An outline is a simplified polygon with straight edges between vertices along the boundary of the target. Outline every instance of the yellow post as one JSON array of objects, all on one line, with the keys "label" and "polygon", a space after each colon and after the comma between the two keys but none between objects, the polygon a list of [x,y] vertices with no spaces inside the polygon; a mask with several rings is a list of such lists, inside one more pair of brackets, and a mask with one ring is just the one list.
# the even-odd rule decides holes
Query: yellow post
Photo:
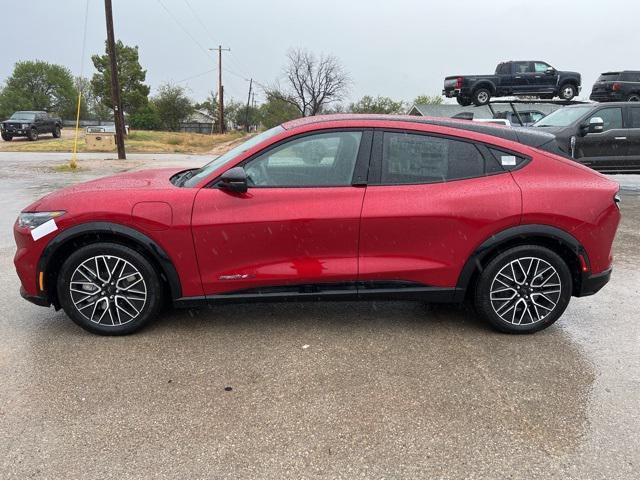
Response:
[{"label": "yellow post", "polygon": [[77,169],[77,148],[79,128],[79,122],[81,102],[81,97],[82,93],[80,89],[78,94],[77,111],[75,131],[75,136],[73,152],[69,167],[72,169]]}]

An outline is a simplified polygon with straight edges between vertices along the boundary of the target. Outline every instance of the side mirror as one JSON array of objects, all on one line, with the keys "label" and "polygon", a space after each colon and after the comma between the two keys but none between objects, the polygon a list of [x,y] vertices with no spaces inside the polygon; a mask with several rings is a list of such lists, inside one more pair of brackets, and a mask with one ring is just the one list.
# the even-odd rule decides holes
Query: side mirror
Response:
[{"label": "side mirror", "polygon": [[247,192],[248,188],[247,176],[243,167],[234,167],[222,174],[218,183],[218,186],[223,189],[230,191],[230,192],[243,193]]},{"label": "side mirror", "polygon": [[604,129],[604,122],[602,118],[600,117],[593,117],[589,120],[588,129],[588,133],[602,133]]},{"label": "side mirror", "polygon": [[553,67],[549,67],[545,70],[545,74],[550,75],[554,75],[556,72],[554,68]]}]

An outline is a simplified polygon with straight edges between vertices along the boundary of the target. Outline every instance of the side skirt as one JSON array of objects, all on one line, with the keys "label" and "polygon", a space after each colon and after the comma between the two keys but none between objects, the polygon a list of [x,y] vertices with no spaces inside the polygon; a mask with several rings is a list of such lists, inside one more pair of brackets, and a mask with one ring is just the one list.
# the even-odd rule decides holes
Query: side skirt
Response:
[{"label": "side skirt", "polygon": [[463,297],[459,288],[431,287],[409,282],[349,282],[333,284],[311,284],[271,287],[241,290],[236,292],[197,297],[183,297],[173,301],[176,308],[195,308],[208,305],[229,303],[272,302],[332,301],[383,300],[418,300],[433,303],[445,303],[454,302]]}]

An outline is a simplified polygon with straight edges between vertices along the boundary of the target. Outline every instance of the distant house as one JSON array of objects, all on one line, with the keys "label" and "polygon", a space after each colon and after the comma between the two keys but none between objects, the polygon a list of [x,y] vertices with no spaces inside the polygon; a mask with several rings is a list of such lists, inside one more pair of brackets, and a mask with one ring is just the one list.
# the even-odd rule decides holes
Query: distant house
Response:
[{"label": "distant house", "polygon": [[194,110],[190,116],[180,123],[180,131],[196,133],[212,133],[214,124],[215,117],[211,115],[205,110]]},{"label": "distant house", "polygon": [[191,123],[214,123],[215,117],[211,115],[205,110],[195,110],[184,122]]}]

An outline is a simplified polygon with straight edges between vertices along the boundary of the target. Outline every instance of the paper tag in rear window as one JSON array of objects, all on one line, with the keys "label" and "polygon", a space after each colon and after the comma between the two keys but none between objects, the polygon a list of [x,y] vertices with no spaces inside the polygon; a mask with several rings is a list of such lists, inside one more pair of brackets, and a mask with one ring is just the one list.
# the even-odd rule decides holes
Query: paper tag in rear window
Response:
[{"label": "paper tag in rear window", "polygon": [[516,157],[511,155],[502,155],[501,158],[501,164],[504,166],[515,166],[516,164]]}]

